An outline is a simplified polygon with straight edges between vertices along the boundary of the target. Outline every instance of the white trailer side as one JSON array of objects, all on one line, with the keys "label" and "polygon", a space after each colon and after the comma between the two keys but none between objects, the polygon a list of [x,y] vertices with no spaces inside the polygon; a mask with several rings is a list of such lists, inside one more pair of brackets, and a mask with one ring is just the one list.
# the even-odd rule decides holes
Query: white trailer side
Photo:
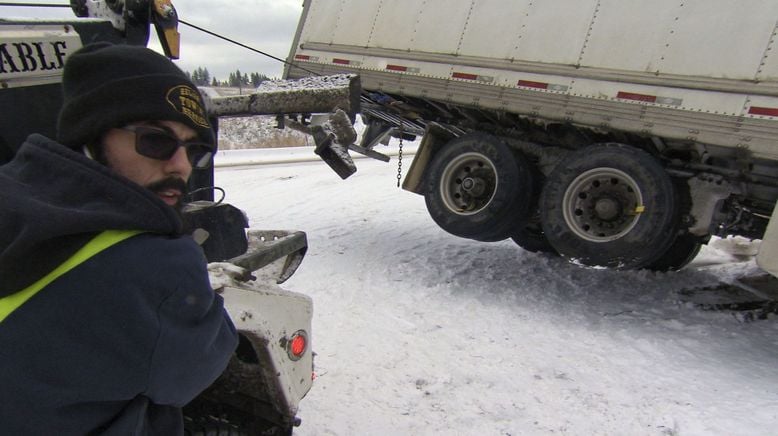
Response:
[{"label": "white trailer side", "polygon": [[[487,133],[525,156],[548,179],[557,161],[579,148],[599,143],[617,143],[645,151],[654,157],[677,185],[672,240],[690,235],[703,243],[711,234],[739,234],[760,238],[778,196],[778,145],[778,57],[774,54],[778,32],[778,3],[766,0],[694,0],[690,1],[584,0],[514,1],[484,0],[425,1],[307,0],[289,60],[299,66],[286,69],[286,77],[346,72],[359,74],[366,97],[368,121],[393,128],[404,127],[404,133],[428,130],[427,138],[403,187],[426,196],[473,196],[465,187],[426,183],[447,141],[474,133]],[[566,257],[583,258],[613,242],[609,230],[587,237],[592,222],[569,218],[560,225],[573,233],[556,230],[593,244],[583,255],[551,237],[553,248]],[[512,235],[508,223],[489,221],[504,230],[490,235],[453,229],[442,218],[435,220],[453,234],[487,241]],[[630,237],[627,228],[643,218],[615,225],[608,214],[596,216],[596,225],[617,226],[622,237]],[[534,180],[542,216],[547,181]],[[663,242],[650,257],[661,258],[676,242]],[[622,255],[592,263],[624,267]],[[451,199],[449,214],[463,216],[463,203]],[[656,262],[645,259],[626,267],[651,267]],[[488,198],[465,207],[493,207]],[[486,194],[499,199],[498,190],[487,183]],[[641,196],[620,199],[621,204],[642,200]],[[447,133],[429,134],[432,123]],[[691,253],[698,244],[686,242],[683,250]],[[750,225],[735,221],[749,213]],[[500,181],[499,168],[494,168],[493,182]],[[521,211],[525,217],[536,213],[534,209]],[[565,206],[574,213],[577,207],[569,202]],[[540,236],[551,236],[544,226]],[[654,188],[635,186],[648,193]]]}]

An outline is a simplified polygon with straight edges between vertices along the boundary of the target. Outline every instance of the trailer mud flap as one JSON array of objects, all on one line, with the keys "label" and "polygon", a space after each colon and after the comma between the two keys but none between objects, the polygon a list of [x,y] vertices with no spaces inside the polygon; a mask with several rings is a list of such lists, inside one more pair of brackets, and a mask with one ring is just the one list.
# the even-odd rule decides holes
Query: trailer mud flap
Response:
[{"label": "trailer mud flap", "polygon": [[778,205],[774,209],[766,230],[756,258],[757,263],[760,267],[774,276],[778,276]]}]

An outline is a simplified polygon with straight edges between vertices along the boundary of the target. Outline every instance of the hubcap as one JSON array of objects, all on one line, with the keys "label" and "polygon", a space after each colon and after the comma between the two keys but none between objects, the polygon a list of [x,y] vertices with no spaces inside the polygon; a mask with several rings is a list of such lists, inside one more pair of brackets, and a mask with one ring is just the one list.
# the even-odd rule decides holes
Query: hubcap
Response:
[{"label": "hubcap", "polygon": [[444,168],[440,182],[440,190],[441,198],[448,209],[455,213],[462,215],[471,215],[479,212],[491,202],[497,187],[497,172],[492,161],[480,153],[470,152],[456,157]]},{"label": "hubcap", "polygon": [[594,205],[594,212],[600,219],[608,221],[615,219],[618,215],[621,209],[619,202],[615,199],[609,198],[601,198],[596,201]]},{"label": "hubcap", "polygon": [[596,168],[583,173],[572,181],[565,192],[563,200],[563,214],[568,227],[580,238],[594,242],[608,242],[621,238],[634,228],[639,220],[643,204],[642,196],[638,186],[634,179],[623,171],[612,168]]}]

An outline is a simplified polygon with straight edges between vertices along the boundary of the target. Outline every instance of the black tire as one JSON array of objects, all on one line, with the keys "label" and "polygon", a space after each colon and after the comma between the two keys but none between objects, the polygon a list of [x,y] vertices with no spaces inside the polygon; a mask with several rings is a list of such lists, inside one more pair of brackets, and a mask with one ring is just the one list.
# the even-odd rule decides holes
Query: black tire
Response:
[{"label": "black tire", "polygon": [[532,219],[524,226],[514,230],[510,238],[520,247],[525,250],[536,253],[547,253],[557,255],[559,254],[547,239],[541,225],[539,217]]},{"label": "black tire", "polygon": [[[222,376],[217,381],[183,408],[184,424],[184,436],[251,436],[255,435],[276,436],[290,436],[292,432],[292,424],[285,425],[271,422],[267,420],[263,412],[271,409],[268,404],[244,393],[235,391],[228,377]],[[239,361],[234,355],[228,370]],[[267,412],[269,416],[274,416],[275,412]]]},{"label": "black tire", "polygon": [[681,269],[693,260],[701,250],[702,244],[699,238],[688,233],[685,233],[678,236],[669,248],[656,260],[650,264],[647,268],[656,271],[676,271]]},{"label": "black tire", "polygon": [[[693,260],[699,252],[703,244],[709,239],[709,235],[703,236],[698,236],[688,233],[688,228],[682,228],[672,244],[662,255],[646,268],[656,271],[676,271],[681,269]],[[687,179],[674,179],[679,207],[679,216],[683,216],[691,212],[692,200]],[[685,220],[689,222],[692,220]]]},{"label": "black tire", "polygon": [[520,152],[513,150],[497,137],[484,134],[472,134],[451,140],[432,160],[424,185],[426,206],[431,217],[445,231],[460,237],[489,242],[506,239],[517,226],[523,225],[532,209],[533,181],[528,161]]},{"label": "black tire", "polygon": [[249,436],[249,432],[242,429],[239,426],[213,416],[202,416],[196,419],[192,419],[186,416],[184,421],[185,427],[184,436]]},{"label": "black tire", "polygon": [[260,419],[254,419],[253,422],[234,422],[225,417],[202,414],[195,417],[185,414],[184,419],[184,436],[251,436],[260,434],[266,436],[291,436],[293,432],[293,426],[280,426],[271,424]]},{"label": "black tire", "polygon": [[[539,207],[539,189],[535,189],[535,194],[532,199],[533,212],[527,220],[526,224],[520,225],[513,229],[511,235],[511,239],[520,247],[525,250],[536,253],[546,253],[559,255],[546,237],[542,228]],[[544,186],[545,178],[541,171],[535,165],[531,165],[531,172],[533,180],[534,187]]]},{"label": "black tire", "polygon": [[548,178],[541,197],[541,217],[544,233],[553,247],[563,256],[589,266],[602,266],[621,269],[636,269],[648,267],[669,249],[674,240],[678,224],[678,210],[677,197],[672,180],[658,161],[646,152],[630,146],[619,144],[596,144],[571,153],[558,164]]}]

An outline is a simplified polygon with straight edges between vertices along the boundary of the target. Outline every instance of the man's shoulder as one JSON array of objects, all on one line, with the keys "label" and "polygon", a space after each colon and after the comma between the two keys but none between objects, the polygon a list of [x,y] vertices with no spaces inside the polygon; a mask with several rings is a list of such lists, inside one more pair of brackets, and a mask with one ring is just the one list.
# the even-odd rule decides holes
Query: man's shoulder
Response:
[{"label": "man's shoulder", "polygon": [[152,262],[162,262],[169,265],[181,263],[188,264],[193,261],[206,263],[202,250],[190,236],[186,235],[175,236],[159,234],[150,232],[142,232],[116,245],[116,249],[122,252],[122,256],[131,256],[130,258]]},{"label": "man's shoulder", "polygon": [[189,280],[201,281],[207,274],[207,262],[201,249],[190,236],[170,236],[146,232],[139,234],[116,244],[97,254],[90,262],[92,268],[114,270],[127,279],[137,282],[164,283],[171,285]]},{"label": "man's shoulder", "polygon": [[210,290],[207,269],[207,262],[199,246],[188,236],[173,237],[150,233],[141,233],[108,248],[97,254],[78,269],[85,281],[96,285],[109,286],[108,283],[115,283],[118,287],[136,289],[156,295],[169,293],[181,288]]}]

